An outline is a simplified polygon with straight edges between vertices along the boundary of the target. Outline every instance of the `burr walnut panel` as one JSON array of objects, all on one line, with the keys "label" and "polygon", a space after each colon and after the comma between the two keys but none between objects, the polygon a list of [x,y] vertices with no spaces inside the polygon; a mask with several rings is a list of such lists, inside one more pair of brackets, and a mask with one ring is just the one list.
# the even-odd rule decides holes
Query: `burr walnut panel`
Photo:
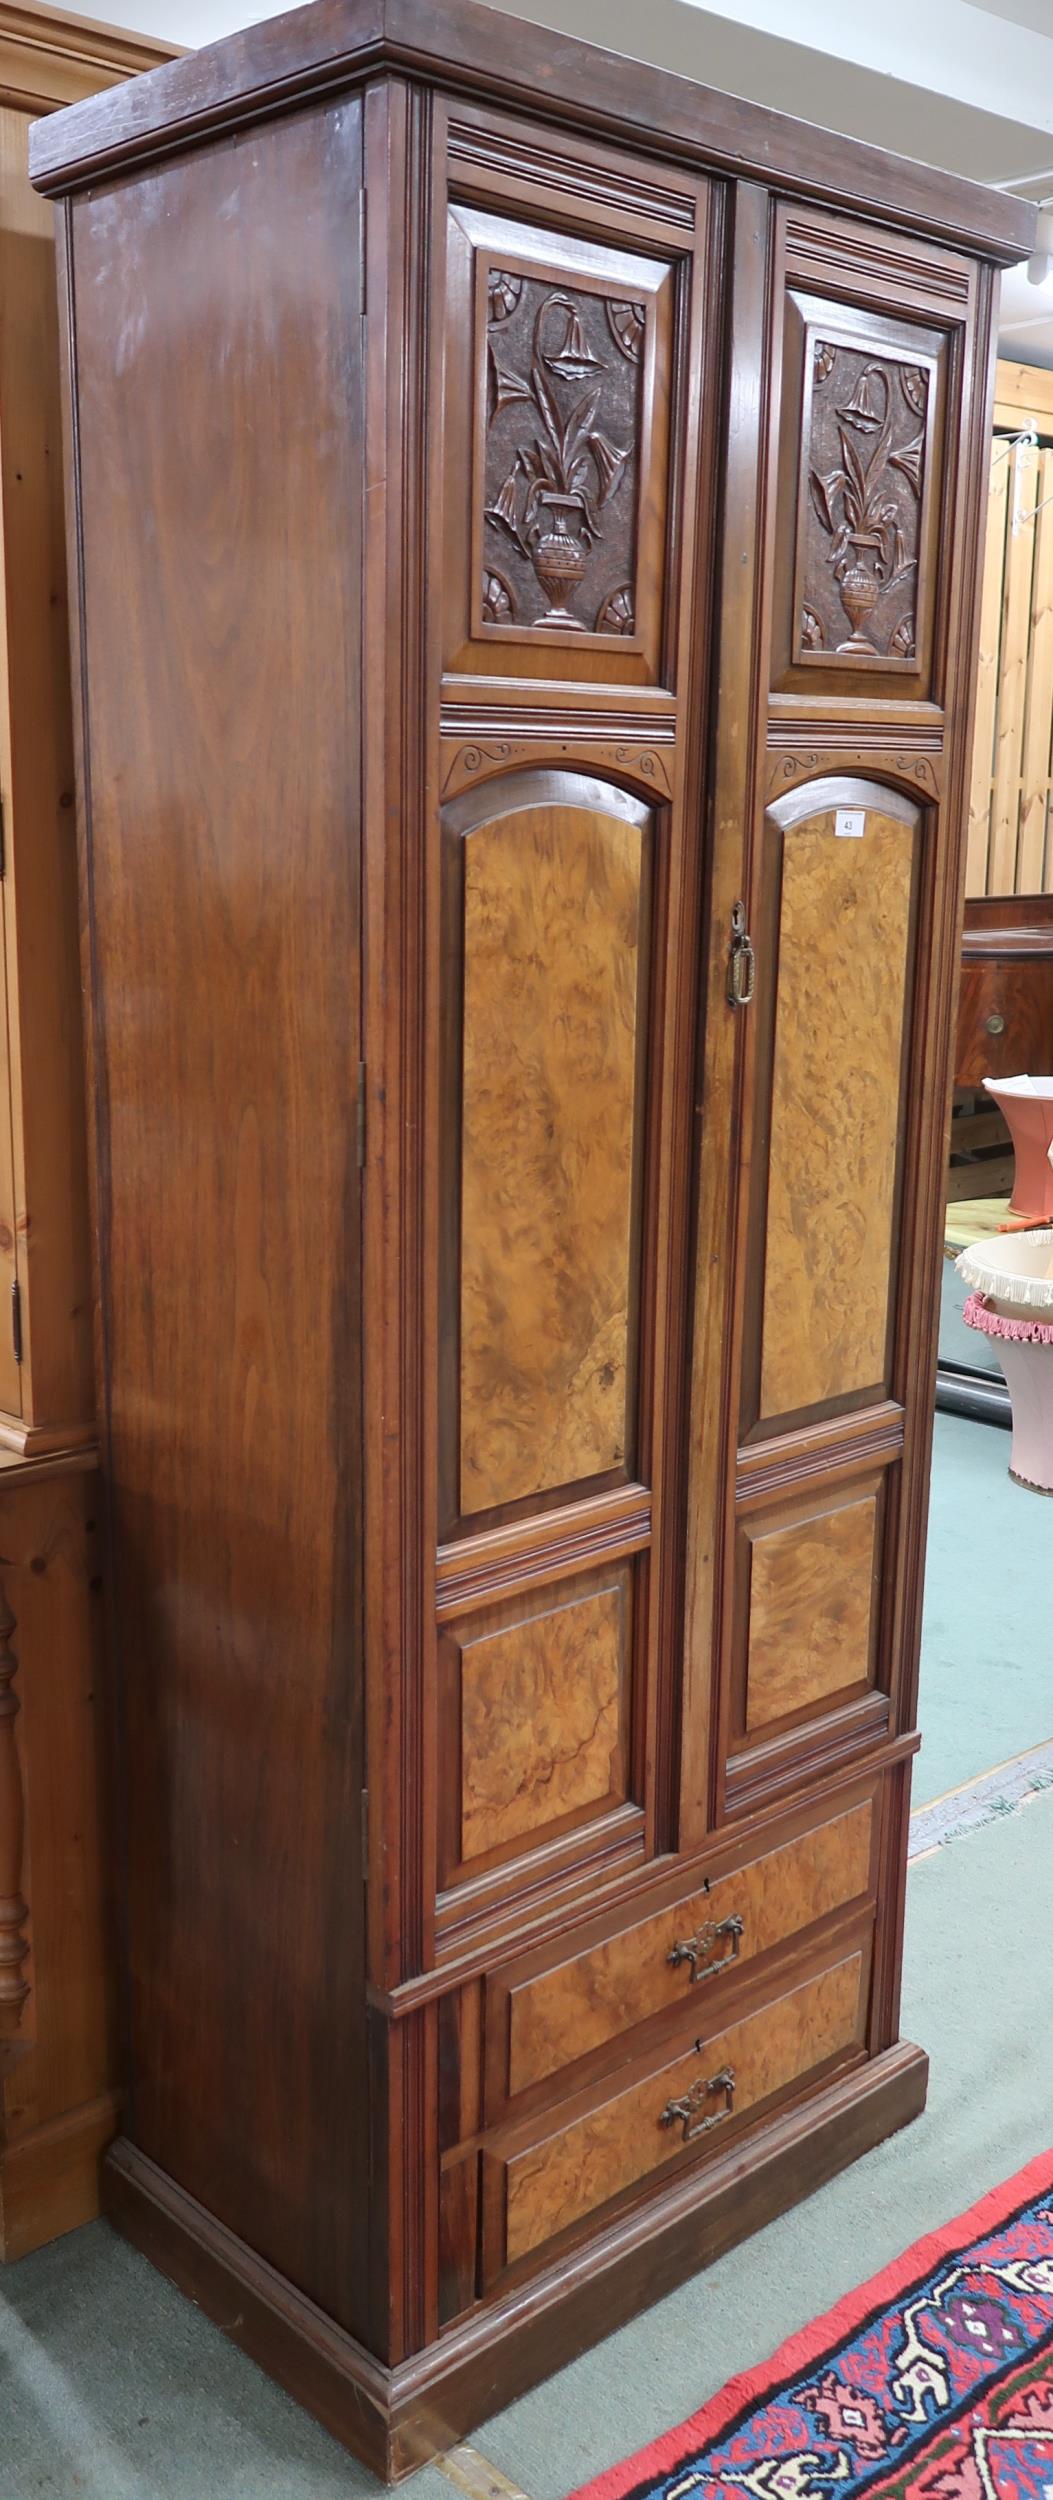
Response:
[{"label": "burr walnut panel", "polygon": [[865,2013],[867,1953],[859,1946],[834,1964],[774,1997],[726,2029],[697,2038],[646,2074],[569,2117],[566,2108],[554,2114],[540,2140],[513,2134],[504,2148],[496,2144],[484,2157],[485,2232],[490,2271],[524,2258],[610,2201],[684,2156],[719,2150],[738,2119],[810,2073],[860,2047]]},{"label": "burr walnut panel", "polygon": [[654,680],[659,673],[665,564],[663,514],[668,456],[674,265],[577,236],[554,234],[459,201],[450,207],[447,238],[449,443],[446,588],[448,666],[574,677],[582,674]]},{"label": "burr walnut panel", "polygon": [[[446,968],[448,1057],[460,1046],[459,1233],[447,1244],[449,1270],[459,1265],[455,1293],[447,1292],[447,1341],[460,1340],[456,1371],[446,1354],[440,1395],[447,1516],[468,1518],[594,1478],[623,1480],[634,1459],[637,1243],[650,935],[650,810],[612,786],[572,773],[524,773],[455,802],[447,814],[447,925],[459,923]],[[452,1205],[458,1176],[447,1164],[446,1191]],[[452,1118],[446,1142],[451,1160],[457,1153]]]},{"label": "burr walnut panel", "polygon": [[[875,1802],[869,1796],[777,1847],[765,1850],[736,1871],[719,1874],[676,1901],[545,1969],[540,1955],[511,1973],[497,1973],[489,1986],[487,2036],[491,2046],[492,2102],[519,2094],[619,2037],[657,2012],[690,1999],[710,2016],[714,1992],[743,1964],[866,1895],[871,1883]],[[696,1945],[696,1962],[682,1948]],[[724,1924],[740,1920],[740,1933]]]},{"label": "burr walnut panel", "polygon": [[753,1257],[761,1264],[759,1416],[766,1422],[853,1400],[887,1385],[895,1210],[902,1131],[901,1108],[908,1036],[908,980],[919,812],[914,803],[869,783],[829,780],[776,802],[766,817],[767,913],[762,974],[771,1019],[767,1208],[757,1204]]},{"label": "burr walnut panel", "polygon": [[625,1800],[629,1751],[631,1566],[624,1564],[541,1596],[514,1599],[446,1630],[442,1641],[450,1706],[445,1723],[453,1740],[444,1750],[448,1778],[456,1776],[457,1795],[448,1799],[447,1884],[464,1868],[492,1865]]},{"label": "burr walnut panel", "polygon": [[872,1656],[877,1498],[872,1491],[863,1498],[788,1524],[750,1523],[744,1531],[749,1551],[749,1623],[745,1715],[747,1735],[774,1721],[821,1705],[870,1679]]}]

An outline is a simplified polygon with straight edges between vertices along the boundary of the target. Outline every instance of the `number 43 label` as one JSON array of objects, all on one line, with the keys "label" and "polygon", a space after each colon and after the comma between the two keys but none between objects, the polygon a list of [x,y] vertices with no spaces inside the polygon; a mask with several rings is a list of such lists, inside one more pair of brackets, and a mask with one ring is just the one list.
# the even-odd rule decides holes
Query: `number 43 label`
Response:
[{"label": "number 43 label", "polygon": [[835,831],[837,836],[843,838],[862,838],[864,834],[865,820],[865,810],[861,808],[838,808],[835,813]]}]

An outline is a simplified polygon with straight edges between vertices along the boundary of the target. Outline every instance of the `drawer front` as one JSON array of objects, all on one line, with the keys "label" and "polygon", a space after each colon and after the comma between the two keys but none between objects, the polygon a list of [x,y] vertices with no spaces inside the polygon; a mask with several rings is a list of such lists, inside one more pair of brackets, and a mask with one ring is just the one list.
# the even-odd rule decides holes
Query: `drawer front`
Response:
[{"label": "drawer front", "polygon": [[662,2063],[588,2105],[566,2104],[546,2122],[541,2136],[522,2125],[484,2153],[484,2269],[490,2281],[502,2268],[515,2265],[631,2188],[679,2162],[721,2149],[737,2120],[816,2070],[862,2046],[868,1997],[869,1939],[863,1939],[826,1968],[798,1982],[727,2027],[680,2046],[671,2059],[667,2043]]},{"label": "drawer front", "polygon": [[712,2020],[710,1991],[746,1961],[804,1931],[818,1919],[869,1895],[872,1886],[877,1801],[872,1793],[813,1828],[677,1901],[553,1967],[537,1970],[536,1960],[491,1981],[487,2017],[489,2048],[488,2105],[492,2117],[503,2103],[609,2043],[647,2018],[679,2002],[706,2003],[705,2020]]}]

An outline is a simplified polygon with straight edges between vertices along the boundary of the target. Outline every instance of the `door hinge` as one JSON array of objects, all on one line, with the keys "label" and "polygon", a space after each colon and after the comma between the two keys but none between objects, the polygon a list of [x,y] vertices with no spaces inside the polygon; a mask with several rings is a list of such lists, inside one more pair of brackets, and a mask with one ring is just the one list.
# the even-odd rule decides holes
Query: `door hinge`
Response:
[{"label": "door hinge", "polygon": [[360,1801],[361,1823],[362,1878],[364,1883],[368,1881],[369,1857],[369,1793],[367,1788],[362,1788]]},{"label": "door hinge", "polygon": [[359,1169],[364,1169],[366,1161],[366,1131],[367,1109],[366,1084],[366,1062],[360,1062],[358,1069],[357,1108],[357,1160]]},{"label": "door hinge", "polygon": [[12,1334],[14,1358],[16,1364],[21,1364],[23,1357],[23,1342],[20,1283],[16,1278],[12,1283],[11,1291],[12,1303]]},{"label": "door hinge", "polygon": [[4,800],[2,792],[0,792],[0,882],[4,879],[6,872],[6,825]]},{"label": "door hinge", "polygon": [[368,192],[363,188],[361,196],[358,243],[359,269],[359,312],[364,317],[367,310],[367,218]]}]

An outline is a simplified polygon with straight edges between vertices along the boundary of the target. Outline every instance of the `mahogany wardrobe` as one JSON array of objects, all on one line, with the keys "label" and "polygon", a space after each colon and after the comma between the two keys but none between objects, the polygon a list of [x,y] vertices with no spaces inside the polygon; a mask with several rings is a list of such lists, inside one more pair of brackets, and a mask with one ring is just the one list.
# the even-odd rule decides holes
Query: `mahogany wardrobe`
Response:
[{"label": "mahogany wardrobe", "polygon": [[899,1986],[946,1131],[996,267],[1030,248],[1031,208],[458,0],[324,0],[42,124],[33,177],[60,205],[100,1369],[108,1505],[126,2115],[106,2172],[111,2217],[378,2472],[397,2476],[919,2111],[927,2059],[899,2036]]}]

